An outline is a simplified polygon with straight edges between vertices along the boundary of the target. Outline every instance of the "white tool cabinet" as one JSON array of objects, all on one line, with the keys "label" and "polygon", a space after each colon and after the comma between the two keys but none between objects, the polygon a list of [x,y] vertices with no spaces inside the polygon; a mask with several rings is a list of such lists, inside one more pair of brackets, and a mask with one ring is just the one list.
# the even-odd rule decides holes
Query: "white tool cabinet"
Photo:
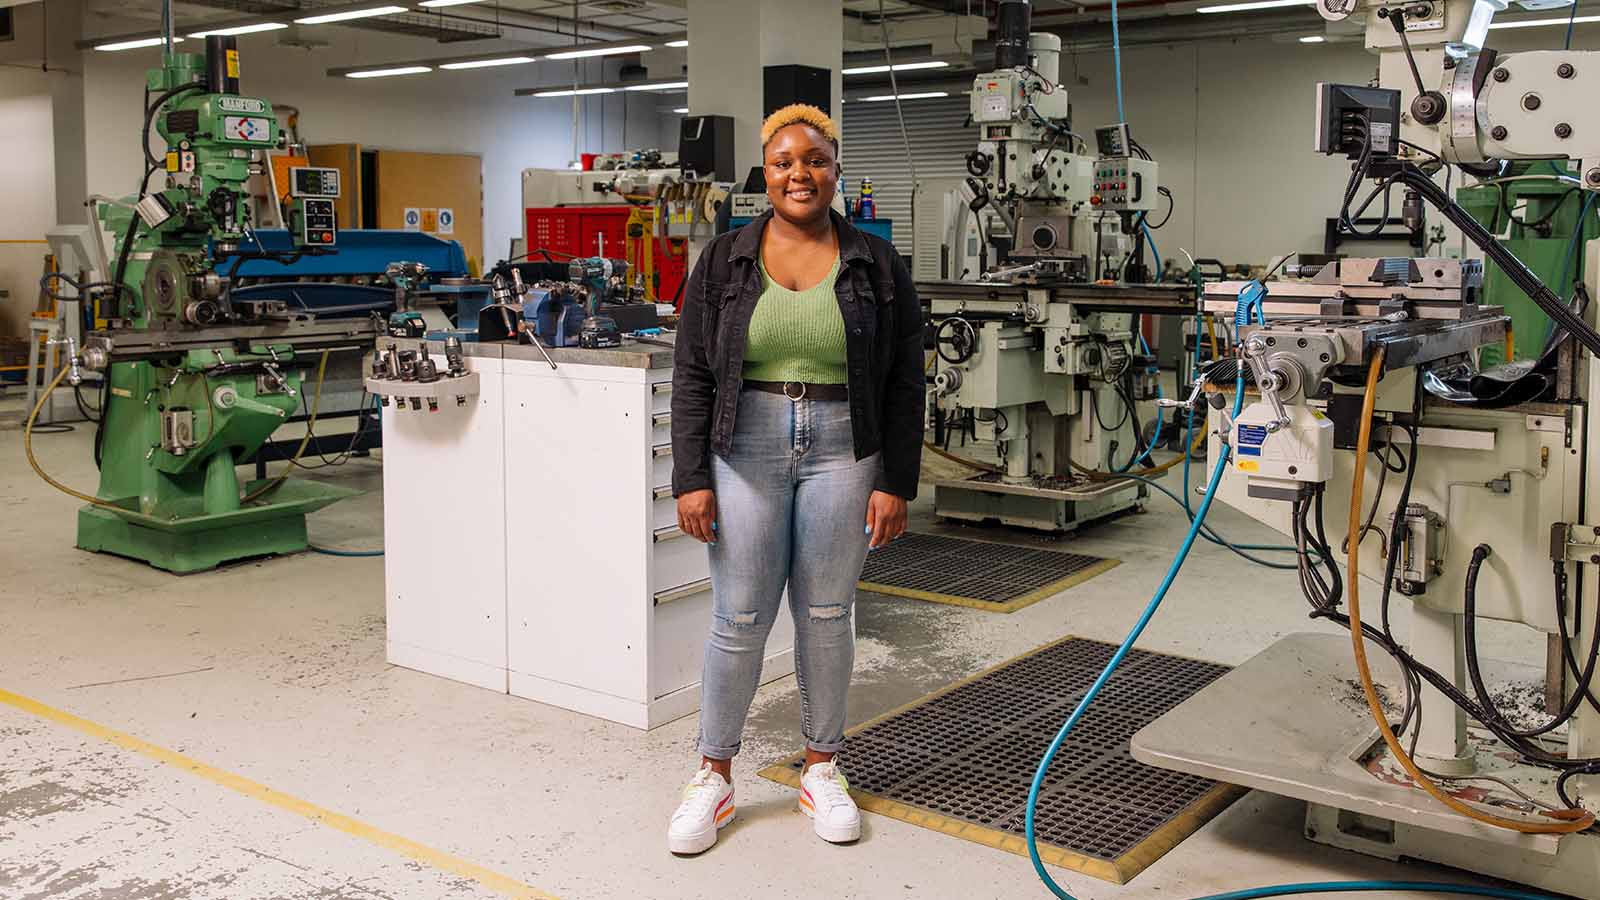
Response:
[{"label": "white tool cabinet", "polygon": [[[383,428],[388,659],[391,663],[642,728],[651,728],[699,710],[702,657],[712,612],[706,548],[678,530],[671,491],[671,350],[632,343],[618,350],[552,350],[554,371],[532,346],[467,345],[467,366],[480,375],[480,393],[464,407],[444,403],[438,412],[385,410]],[[767,643],[763,681],[792,673],[793,622],[782,612]],[[431,353],[442,361],[442,343],[431,342]]]}]

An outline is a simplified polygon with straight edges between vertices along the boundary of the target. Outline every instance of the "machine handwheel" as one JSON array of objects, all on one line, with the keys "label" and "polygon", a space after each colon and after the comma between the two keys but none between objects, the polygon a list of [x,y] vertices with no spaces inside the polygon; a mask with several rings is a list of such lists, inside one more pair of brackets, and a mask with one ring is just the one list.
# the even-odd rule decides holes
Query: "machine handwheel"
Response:
[{"label": "machine handwheel", "polygon": [[935,332],[935,349],[940,359],[951,364],[958,364],[968,361],[977,350],[977,333],[975,328],[967,319],[957,316],[946,319],[940,323]]}]

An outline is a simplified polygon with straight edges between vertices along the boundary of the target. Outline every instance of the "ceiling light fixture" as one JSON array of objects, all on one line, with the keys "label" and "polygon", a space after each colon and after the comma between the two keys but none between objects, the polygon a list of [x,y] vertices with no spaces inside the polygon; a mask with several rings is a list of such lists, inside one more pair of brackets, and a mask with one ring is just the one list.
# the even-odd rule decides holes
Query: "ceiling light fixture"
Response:
[{"label": "ceiling light fixture", "polygon": [[461,5],[472,3],[480,2],[480,0],[422,0],[417,6],[430,8],[445,7]]},{"label": "ceiling light fixture", "polygon": [[624,90],[631,91],[662,91],[686,89],[689,84],[685,81],[683,82],[657,83],[630,85],[624,88]]},{"label": "ceiling light fixture", "polygon": [[333,23],[358,19],[405,13],[409,11],[405,6],[379,6],[364,9],[350,10],[295,19],[296,24],[308,25]]},{"label": "ceiling light fixture", "polygon": [[425,73],[433,70],[428,66],[403,66],[398,67],[350,72],[344,76],[350,78],[374,78]]},{"label": "ceiling light fixture", "polygon": [[1297,40],[1301,43],[1305,43],[1309,44],[1314,43],[1321,43],[1326,42],[1326,37],[1322,35],[1308,35],[1306,36],[1302,36]]},{"label": "ceiling light fixture", "polygon": [[678,114],[686,114],[690,111],[688,107],[680,107],[678,108],[674,108],[671,112]]},{"label": "ceiling light fixture", "polygon": [[1313,0],[1252,0],[1252,2],[1246,2],[1200,7],[1195,12],[1204,14],[1238,12],[1264,9],[1314,5]]},{"label": "ceiling light fixture", "polygon": [[686,39],[681,40],[666,41],[664,46],[674,48],[683,48],[688,46],[690,42]]},{"label": "ceiling light fixture", "polygon": [[[898,100],[906,100],[949,97],[949,93],[942,91],[932,91],[930,92],[922,92],[902,94],[898,95]],[[892,101],[896,99],[896,95],[878,95],[862,98],[864,102],[875,102]]]},{"label": "ceiling light fixture", "polygon": [[536,92],[533,96],[542,98],[557,97],[582,96],[600,94],[607,94],[615,92],[615,88],[582,88],[580,89],[567,89]]},{"label": "ceiling light fixture", "polygon": [[1570,19],[1564,16],[1557,18],[1494,21],[1488,26],[1490,30],[1497,29],[1521,28],[1560,25],[1565,26],[1570,21],[1581,24],[1587,23],[1600,22],[1600,16],[1590,15],[1592,16],[1577,16]]},{"label": "ceiling light fixture", "polygon": [[841,69],[841,74],[846,75],[874,74],[892,71],[903,71],[944,68],[950,65],[947,61],[935,60],[919,62],[903,63],[891,65],[878,65],[855,67]]},{"label": "ceiling light fixture", "polygon": [[261,23],[220,28],[192,33],[188,36],[197,39],[209,36],[234,36],[283,29],[288,27],[286,23],[267,22]]},{"label": "ceiling light fixture", "polygon": [[[115,51],[158,46],[164,44],[164,39],[160,37],[154,37],[116,42],[97,45],[93,49],[100,51]],[[175,37],[172,42],[177,43],[183,42],[184,38]]]},{"label": "ceiling light fixture", "polygon": [[583,58],[649,51],[654,48],[648,45],[624,45],[626,46],[606,47],[566,51],[546,55],[546,59],[553,60],[559,60]]},{"label": "ceiling light fixture", "polygon": [[537,61],[537,57],[525,56],[513,56],[499,58],[474,60],[448,63],[442,63],[439,68],[449,70],[462,70],[525,64]]}]

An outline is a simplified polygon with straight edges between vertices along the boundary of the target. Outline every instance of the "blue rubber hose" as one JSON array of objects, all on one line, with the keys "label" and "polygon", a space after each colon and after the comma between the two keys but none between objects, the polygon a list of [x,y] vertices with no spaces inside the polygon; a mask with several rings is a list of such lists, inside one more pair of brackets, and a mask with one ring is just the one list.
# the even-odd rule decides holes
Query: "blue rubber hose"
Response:
[{"label": "blue rubber hose", "polygon": [[1158,249],[1154,240],[1152,231],[1143,217],[1141,217],[1140,226],[1144,233],[1147,242],[1155,261],[1155,266],[1156,282],[1159,283],[1164,266]]},{"label": "blue rubber hose", "polygon": [[344,550],[308,544],[308,549],[320,554],[338,557],[356,558],[379,557],[384,555],[384,551],[380,549],[376,550]]},{"label": "blue rubber hose", "polygon": [[1114,76],[1118,122],[1127,123],[1124,105],[1120,48],[1120,32],[1117,0],[1111,0],[1111,19],[1113,46]]},{"label": "blue rubber hose", "polygon": [[[1062,744],[1125,658],[1160,606],[1192,547],[1215,497],[1231,453],[1231,448],[1225,442],[1208,481],[1208,487],[1185,537],[1160,585],[1133,627],[1057,734],[1043,756],[1030,787],[1025,808],[1025,838],[1028,852],[1036,873],[1049,890],[1063,900],[1077,900],[1050,877],[1038,852],[1036,829],[1036,810],[1040,792],[1049,767]],[[1234,418],[1238,416],[1242,404],[1244,384],[1242,370],[1237,380],[1233,409]]]},{"label": "blue rubber hose", "polygon": [[1374,881],[1315,882],[1283,884],[1210,895],[1193,900],[1259,900],[1263,898],[1309,894],[1351,892],[1390,892],[1395,891],[1503,898],[1507,900],[1558,900],[1547,894],[1506,888],[1441,882],[1372,880]]},{"label": "blue rubber hose", "polygon": [[[1132,458],[1123,466],[1115,469],[1115,473],[1125,473],[1143,461],[1148,459],[1155,445],[1155,440],[1145,443],[1143,451]],[[1139,343],[1145,356],[1151,355],[1150,347],[1141,333],[1137,335]],[[1159,405],[1156,411],[1156,427],[1153,437],[1159,436],[1161,429],[1161,416]],[[1157,385],[1157,396],[1158,400],[1163,397],[1158,378]],[[1136,435],[1135,439],[1136,445],[1140,438]]]}]

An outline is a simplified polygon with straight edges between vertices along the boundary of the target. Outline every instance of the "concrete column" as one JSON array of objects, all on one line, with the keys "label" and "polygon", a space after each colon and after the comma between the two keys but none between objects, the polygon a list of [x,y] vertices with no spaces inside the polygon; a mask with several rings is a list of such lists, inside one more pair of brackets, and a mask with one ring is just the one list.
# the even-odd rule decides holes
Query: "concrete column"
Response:
[{"label": "concrete column", "polygon": [[83,35],[83,0],[52,0],[43,4],[46,21],[46,64],[55,76],[50,79],[53,123],[56,219],[59,224],[87,224],[85,203],[88,193],[86,153],[84,52],[73,46]]},{"label": "concrete column", "polygon": [[726,115],[735,118],[735,160],[741,174],[760,164],[759,127],[764,117],[762,68],[766,66],[798,64],[831,70],[832,76],[830,115],[839,118],[841,91],[840,70],[843,51],[843,23],[842,0],[689,0],[689,107],[691,115]]}]

